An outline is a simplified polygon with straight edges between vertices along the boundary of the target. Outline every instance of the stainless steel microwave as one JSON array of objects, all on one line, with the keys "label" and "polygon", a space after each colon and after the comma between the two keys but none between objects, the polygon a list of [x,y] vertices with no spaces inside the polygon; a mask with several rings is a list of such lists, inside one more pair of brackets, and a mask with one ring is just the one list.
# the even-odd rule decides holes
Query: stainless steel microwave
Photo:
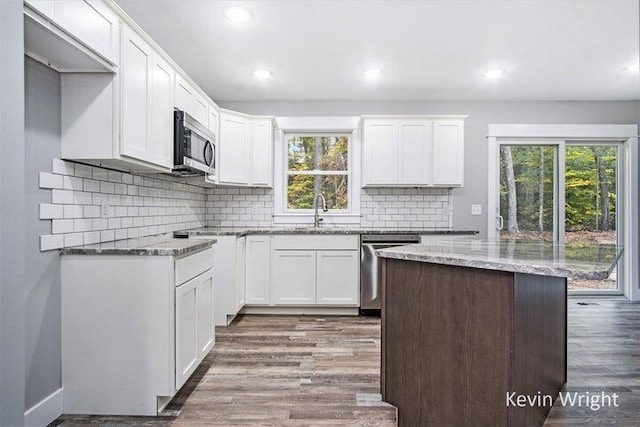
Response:
[{"label": "stainless steel microwave", "polygon": [[172,173],[180,176],[215,175],[216,171],[217,154],[216,135],[205,126],[183,111],[175,108],[174,113],[174,167]]}]

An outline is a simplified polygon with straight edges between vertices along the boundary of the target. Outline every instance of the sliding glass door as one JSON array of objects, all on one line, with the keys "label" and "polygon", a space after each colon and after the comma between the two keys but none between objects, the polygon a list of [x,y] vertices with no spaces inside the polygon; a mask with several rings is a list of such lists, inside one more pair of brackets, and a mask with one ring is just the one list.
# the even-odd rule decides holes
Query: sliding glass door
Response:
[{"label": "sliding glass door", "polygon": [[[554,241],[559,242],[621,244],[620,220],[617,213],[622,211],[622,202],[620,188],[621,151],[616,143],[548,141],[499,142],[499,186],[497,230],[499,238]],[[617,267],[610,278],[602,281],[577,280],[569,279],[569,291],[593,293],[620,293]]]}]

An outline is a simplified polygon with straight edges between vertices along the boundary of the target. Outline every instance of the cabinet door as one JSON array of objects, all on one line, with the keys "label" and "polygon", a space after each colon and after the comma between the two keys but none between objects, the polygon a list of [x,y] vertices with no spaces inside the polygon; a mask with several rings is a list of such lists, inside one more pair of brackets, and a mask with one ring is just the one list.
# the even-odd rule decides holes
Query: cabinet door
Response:
[{"label": "cabinet door", "polygon": [[209,114],[208,109],[209,109],[209,105],[205,98],[202,97],[198,92],[194,92],[193,103],[193,113],[189,113],[200,123],[206,127],[208,127]]},{"label": "cabinet door", "polygon": [[121,111],[121,154],[142,160],[147,160],[149,148],[148,121],[150,116],[152,63],[153,52],[150,46],[130,28],[123,27],[122,60],[120,78],[122,94]]},{"label": "cabinet door", "polygon": [[276,250],[273,254],[272,276],[274,292],[272,303],[276,304],[291,305],[306,305],[315,304],[316,300],[316,288],[315,284],[316,270],[315,251],[295,250]]},{"label": "cabinet door", "polygon": [[358,305],[359,289],[359,252],[355,250],[353,251],[318,251],[316,255],[317,261],[317,304],[334,305]]},{"label": "cabinet door", "polygon": [[194,109],[193,104],[195,91],[193,87],[181,76],[177,74],[175,82],[175,107],[192,115]]},{"label": "cabinet door", "polygon": [[219,113],[213,105],[209,105],[208,110],[209,114],[208,125],[209,130],[216,136],[217,141],[219,137]]},{"label": "cabinet door", "polygon": [[198,363],[204,359],[214,345],[215,339],[213,307],[214,290],[213,285],[213,279],[211,273],[204,273],[203,277],[197,278],[199,282],[196,289],[197,317],[196,333],[197,335]]},{"label": "cabinet door", "polygon": [[153,61],[151,81],[152,85],[151,92],[151,110],[149,122],[149,139],[147,149],[147,158],[152,162],[167,167],[173,167],[174,163],[173,154],[173,132],[174,78],[175,74],[173,68],[157,54],[153,54]]},{"label": "cabinet door", "polygon": [[197,367],[199,353],[197,337],[197,288],[198,282],[196,278],[176,288],[175,303],[176,308],[175,313],[176,352],[175,356],[176,360],[176,390],[180,388]]},{"label": "cabinet door", "polygon": [[398,183],[398,125],[397,120],[366,120],[364,128],[363,151],[364,152],[363,165],[363,186],[371,186],[387,184],[393,185]]},{"label": "cabinet door", "polygon": [[256,120],[252,122],[253,131],[252,146],[251,145],[252,157],[251,168],[252,176],[251,183],[255,186],[262,186],[271,187],[273,176],[273,133],[272,122],[269,120]]},{"label": "cabinet door", "polygon": [[444,186],[463,186],[464,148],[464,122],[453,120],[451,121],[434,121],[433,126],[433,160],[432,165],[433,173],[432,184]]},{"label": "cabinet door", "polygon": [[100,0],[57,0],[53,2],[55,20],[63,29],[88,46],[101,56],[113,64],[117,65],[118,49],[118,31],[119,21],[116,15]]},{"label": "cabinet door", "polygon": [[268,305],[270,301],[270,238],[267,236],[246,236],[246,250],[245,303],[249,305]]},{"label": "cabinet door", "polygon": [[424,120],[401,120],[398,122],[399,132],[399,178],[398,183],[412,185],[427,185],[429,182],[430,172],[431,122]]},{"label": "cabinet door", "polygon": [[249,145],[250,123],[246,118],[226,113],[222,113],[220,117],[220,137],[219,144],[220,158],[219,181],[223,183],[244,184],[248,185],[249,181]]},{"label": "cabinet door", "polygon": [[245,304],[245,281],[246,277],[245,275],[246,253],[246,237],[242,237],[237,239],[236,267],[236,314]]}]

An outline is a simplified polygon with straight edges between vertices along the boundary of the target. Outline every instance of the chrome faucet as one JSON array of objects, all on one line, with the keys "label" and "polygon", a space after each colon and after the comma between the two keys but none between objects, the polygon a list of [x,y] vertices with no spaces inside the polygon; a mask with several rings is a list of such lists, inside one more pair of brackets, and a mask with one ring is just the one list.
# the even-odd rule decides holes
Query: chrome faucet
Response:
[{"label": "chrome faucet", "polygon": [[328,210],[326,206],[326,201],[325,197],[321,194],[318,194],[315,199],[314,202],[314,208],[315,212],[314,217],[314,227],[317,228],[320,226],[321,221],[324,219],[319,217],[318,209],[319,205],[318,201],[319,199],[322,203],[322,210],[323,212],[327,212]]}]

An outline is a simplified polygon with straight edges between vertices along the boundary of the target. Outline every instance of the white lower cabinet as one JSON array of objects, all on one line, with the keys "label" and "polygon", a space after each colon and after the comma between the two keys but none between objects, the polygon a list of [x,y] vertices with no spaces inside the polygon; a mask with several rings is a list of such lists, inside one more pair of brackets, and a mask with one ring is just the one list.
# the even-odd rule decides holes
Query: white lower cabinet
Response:
[{"label": "white lower cabinet", "polygon": [[316,269],[317,273],[316,296],[316,300],[317,304],[339,305],[358,305],[359,262],[360,263],[359,251],[355,250],[349,251],[316,251]]},{"label": "white lower cabinet", "polygon": [[270,302],[270,236],[246,236],[246,264],[245,275],[245,303],[248,305],[268,305]]},{"label": "white lower cabinet", "polygon": [[176,310],[176,388],[181,387],[191,374],[196,369],[198,357],[197,328],[197,284],[195,280],[176,287],[176,298],[175,302]]},{"label": "white lower cabinet", "polygon": [[246,304],[250,306],[324,306],[357,307],[359,291],[359,236],[331,235],[291,235],[261,236],[247,236],[246,275]]},{"label": "white lower cabinet", "polygon": [[216,326],[227,326],[233,319],[245,303],[245,249],[246,241],[244,236],[240,237],[233,235],[220,235],[216,237],[217,241],[216,248],[216,268],[214,272],[215,293],[214,316]]},{"label": "white lower cabinet", "polygon": [[176,389],[180,388],[195,370],[214,344],[213,293],[213,280],[211,274],[204,274],[176,287],[175,305],[176,309]]},{"label": "white lower cabinet", "polygon": [[154,416],[166,405],[204,358],[214,344],[214,280],[212,276],[213,248],[178,258],[167,256],[113,255],[65,255],[61,257],[61,310],[62,385],[64,389],[63,413],[71,414],[122,415]]},{"label": "white lower cabinet", "polygon": [[273,304],[278,305],[308,305],[316,303],[316,264],[315,260],[316,256],[315,251],[301,250],[275,250],[273,257],[273,272],[274,294],[272,300]]},{"label": "white lower cabinet", "polygon": [[246,237],[242,237],[238,237],[236,251],[237,249],[236,260],[236,280],[235,282],[236,298],[235,310],[238,311],[245,305],[245,288],[246,266]]}]

